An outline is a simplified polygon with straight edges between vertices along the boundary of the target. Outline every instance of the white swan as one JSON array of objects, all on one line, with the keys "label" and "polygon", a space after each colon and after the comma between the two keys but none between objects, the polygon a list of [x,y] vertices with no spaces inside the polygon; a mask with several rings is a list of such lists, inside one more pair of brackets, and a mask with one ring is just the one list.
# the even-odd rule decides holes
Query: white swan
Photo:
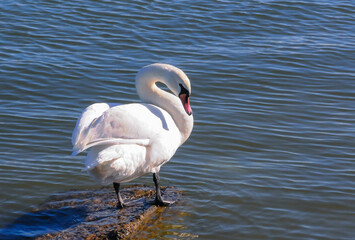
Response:
[{"label": "white swan", "polygon": [[[103,185],[113,184],[117,195],[118,202],[117,207],[122,208],[124,204],[119,191],[120,183],[127,182],[148,173],[152,173],[156,189],[155,204],[164,206],[170,203],[162,200],[159,183],[159,172],[162,165],[171,159],[176,151],[187,139],[190,135],[193,127],[193,119],[192,112],[189,102],[191,91],[190,81],[183,71],[171,65],[165,64],[151,64],[141,69],[136,78],[136,89],[139,96],[144,103],[135,103],[122,105],[116,104],[96,103],[86,108],[78,119],[72,136],[73,156],[90,148],[85,163],[87,171]],[[173,94],[167,92],[157,87],[155,82],[162,82],[171,90]]]}]

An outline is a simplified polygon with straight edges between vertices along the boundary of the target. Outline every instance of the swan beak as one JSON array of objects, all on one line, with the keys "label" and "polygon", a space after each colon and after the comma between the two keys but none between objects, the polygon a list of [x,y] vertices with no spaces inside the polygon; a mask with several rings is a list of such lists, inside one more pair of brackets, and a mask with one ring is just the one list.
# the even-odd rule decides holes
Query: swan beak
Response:
[{"label": "swan beak", "polygon": [[181,101],[186,113],[190,116],[192,114],[192,110],[189,102],[189,94],[187,93],[183,93],[179,95],[179,97]]}]

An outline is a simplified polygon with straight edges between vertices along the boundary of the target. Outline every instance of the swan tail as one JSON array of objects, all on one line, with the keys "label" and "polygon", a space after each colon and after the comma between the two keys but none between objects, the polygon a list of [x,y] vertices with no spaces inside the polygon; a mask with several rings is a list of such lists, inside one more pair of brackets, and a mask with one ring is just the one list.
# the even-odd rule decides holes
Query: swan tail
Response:
[{"label": "swan tail", "polygon": [[72,134],[73,156],[81,152],[80,149],[82,149],[85,142],[85,138],[87,133],[90,128],[90,127],[101,115],[110,108],[109,104],[105,103],[96,103],[89,106],[84,110],[79,118],[78,118],[75,129],[74,129]]},{"label": "swan tail", "polygon": [[111,182],[126,182],[134,179],[146,173],[145,169],[146,160],[145,162],[146,151],[146,147],[135,144],[120,144],[118,145],[111,145],[95,146],[90,149],[86,158],[85,163],[85,169],[92,177],[98,181],[103,185],[113,184]]}]

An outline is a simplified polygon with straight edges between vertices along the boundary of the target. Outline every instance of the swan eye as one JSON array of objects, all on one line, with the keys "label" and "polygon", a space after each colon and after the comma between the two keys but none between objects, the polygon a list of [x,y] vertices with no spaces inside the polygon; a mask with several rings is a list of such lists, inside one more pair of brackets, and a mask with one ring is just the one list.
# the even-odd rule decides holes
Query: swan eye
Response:
[{"label": "swan eye", "polygon": [[179,95],[179,96],[185,94],[186,94],[187,99],[189,96],[189,91],[181,84],[179,84],[179,85],[181,89]]}]

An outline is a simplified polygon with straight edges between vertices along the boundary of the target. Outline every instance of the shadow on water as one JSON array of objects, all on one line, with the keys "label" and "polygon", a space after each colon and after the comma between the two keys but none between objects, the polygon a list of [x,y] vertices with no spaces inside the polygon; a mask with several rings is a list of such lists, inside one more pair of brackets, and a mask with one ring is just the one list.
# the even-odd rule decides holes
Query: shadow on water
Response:
[{"label": "shadow on water", "polygon": [[87,212],[85,207],[65,207],[60,209],[53,209],[41,210],[34,212],[28,213],[22,216],[4,228],[0,230],[0,239],[6,240],[9,239],[30,239],[47,233],[59,231],[66,229],[75,225],[85,219]]}]

